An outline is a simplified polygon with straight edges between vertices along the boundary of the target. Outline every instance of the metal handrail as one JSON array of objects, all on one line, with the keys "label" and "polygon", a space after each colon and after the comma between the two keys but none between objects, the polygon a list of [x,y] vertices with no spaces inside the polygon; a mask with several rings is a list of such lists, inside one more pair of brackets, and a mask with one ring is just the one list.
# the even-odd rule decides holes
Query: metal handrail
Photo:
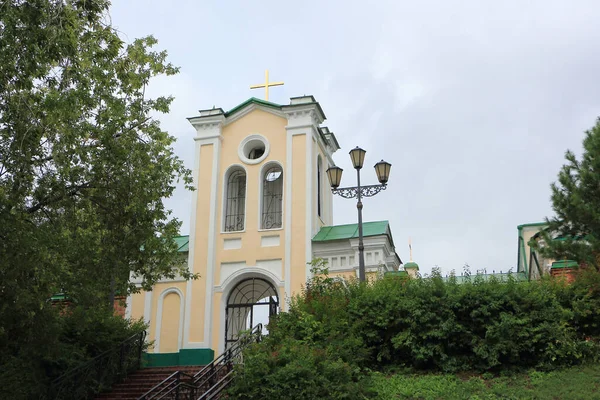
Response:
[{"label": "metal handrail", "polygon": [[220,364],[224,362],[228,362],[238,355],[246,344],[243,340],[247,337],[251,338],[256,336],[261,337],[263,325],[259,323],[249,332],[247,336],[243,335],[233,346],[226,350],[214,360],[209,364],[204,367],[204,368],[194,375],[195,381],[197,381],[206,374],[211,371],[214,365]]},{"label": "metal handrail", "polygon": [[142,353],[146,332],[142,331],[129,337],[116,346],[99,354],[90,360],[66,372],[51,382],[49,389],[49,398],[54,399],[87,399],[92,394],[96,394],[104,388],[110,387],[116,382],[124,378],[131,372],[140,368]]},{"label": "metal handrail", "polygon": [[[188,375],[178,371],[173,374],[152,388],[137,400],[155,400],[173,398],[180,400],[189,399],[195,399],[196,393],[201,393],[210,392],[214,395],[221,392],[225,387],[223,378],[218,380],[219,374],[224,368],[228,371],[225,377],[231,377],[233,364],[241,355],[245,347],[249,344],[260,340],[262,332],[262,324],[257,324],[248,334],[242,335],[236,343],[191,377],[191,381],[183,381],[180,377],[181,374]],[[181,393],[185,390],[188,393]]]},{"label": "metal handrail", "polygon": [[214,385],[201,395],[197,400],[207,400],[211,399],[222,391],[228,384],[232,380],[233,376],[233,370],[231,370],[222,378]]},{"label": "metal handrail", "polygon": [[[181,371],[177,371],[172,374],[156,385],[151,389],[142,395],[139,399],[156,399],[156,400],[164,398],[168,394],[169,394],[181,384],[186,382],[182,380],[182,376],[187,377],[190,382],[193,381],[193,376]],[[157,393],[152,393],[155,388],[161,389],[156,392]]]}]

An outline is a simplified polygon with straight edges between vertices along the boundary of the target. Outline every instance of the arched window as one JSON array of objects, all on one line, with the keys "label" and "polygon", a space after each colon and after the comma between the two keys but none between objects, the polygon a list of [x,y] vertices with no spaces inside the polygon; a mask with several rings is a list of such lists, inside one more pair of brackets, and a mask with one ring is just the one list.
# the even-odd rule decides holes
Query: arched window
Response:
[{"label": "arched window", "polygon": [[317,158],[317,212],[319,217],[323,216],[322,215],[323,200],[322,191],[322,159],[320,155]]},{"label": "arched window", "polygon": [[226,232],[243,231],[245,222],[245,210],[246,188],[246,173],[241,169],[232,169],[226,176],[226,192],[225,207],[224,230]]},{"label": "arched window", "polygon": [[265,168],[262,179],[262,196],[261,229],[274,229],[282,227],[282,208],[283,186],[283,177],[282,168],[278,165],[272,165]]}]

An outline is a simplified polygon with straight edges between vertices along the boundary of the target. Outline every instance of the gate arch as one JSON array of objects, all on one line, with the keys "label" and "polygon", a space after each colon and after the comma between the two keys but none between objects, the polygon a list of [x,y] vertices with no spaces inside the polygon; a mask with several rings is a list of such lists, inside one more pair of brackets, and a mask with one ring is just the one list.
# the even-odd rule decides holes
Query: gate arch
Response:
[{"label": "gate arch", "polygon": [[269,281],[263,278],[252,277],[243,280],[236,284],[228,296],[225,311],[225,349],[238,340],[240,332],[251,329],[257,323],[263,321],[257,321],[257,319],[271,316],[277,314],[279,307],[279,299],[277,290]]}]

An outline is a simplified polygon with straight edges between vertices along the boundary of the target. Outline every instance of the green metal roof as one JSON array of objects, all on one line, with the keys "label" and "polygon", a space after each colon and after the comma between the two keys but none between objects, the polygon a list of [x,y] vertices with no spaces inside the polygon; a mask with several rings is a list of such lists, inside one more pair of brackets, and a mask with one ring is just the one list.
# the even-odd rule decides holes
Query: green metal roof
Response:
[{"label": "green metal roof", "polygon": [[188,252],[189,250],[189,235],[183,235],[185,236],[180,236],[174,237],[174,241],[175,241],[178,247],[178,252]]},{"label": "green metal roof", "polygon": [[253,97],[233,108],[225,113],[225,117],[228,117],[234,114],[242,109],[248,105],[252,103],[272,108],[279,110],[281,110],[281,105],[264,100]]},{"label": "green metal roof", "polygon": [[530,227],[539,227],[548,225],[548,223],[546,222],[538,222],[536,223],[529,223],[518,225],[517,227],[519,230],[523,228]]},{"label": "green metal roof", "polygon": [[410,268],[408,269],[415,268],[418,270],[419,268],[418,264],[414,262],[409,262],[404,265],[404,267],[405,269]]},{"label": "green metal roof", "polygon": [[561,260],[563,261],[559,261],[553,262],[551,267],[552,269],[561,268],[575,268],[579,267],[579,265],[576,261],[570,260]]},{"label": "green metal roof", "polygon": [[[327,226],[321,227],[320,231],[316,234],[312,240],[315,242],[321,242],[337,240],[342,240],[354,238],[358,238],[358,224],[345,224],[347,225]],[[388,235],[389,229],[389,221],[375,221],[373,222],[369,222],[363,223],[363,237],[382,235]]]},{"label": "green metal roof", "polygon": [[67,295],[64,293],[57,293],[50,298],[51,301],[58,301],[71,300],[71,298]]}]

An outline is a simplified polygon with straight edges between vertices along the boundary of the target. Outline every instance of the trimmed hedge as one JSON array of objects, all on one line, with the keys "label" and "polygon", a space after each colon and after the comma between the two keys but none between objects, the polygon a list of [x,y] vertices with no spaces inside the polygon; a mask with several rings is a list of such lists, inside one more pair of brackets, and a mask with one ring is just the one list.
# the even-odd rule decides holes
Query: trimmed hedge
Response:
[{"label": "trimmed hedge", "polygon": [[[387,367],[408,367],[413,369],[449,372],[468,371],[492,371],[529,368],[549,370],[594,359],[599,349],[597,340],[600,336],[600,276],[596,271],[585,272],[571,286],[555,280],[528,282],[485,280],[474,277],[469,281],[459,284],[452,278],[445,280],[436,272],[432,277],[421,279],[385,278],[364,285],[354,281],[339,282],[328,277],[325,269],[317,262],[315,272],[319,274],[308,283],[302,294],[292,299],[289,311],[271,319],[269,336],[246,352],[245,366],[240,367],[230,393],[241,398],[243,393],[257,393],[243,398],[304,398],[300,391],[308,387],[320,394],[316,398],[356,398],[347,396],[368,396],[369,380],[362,371]],[[339,397],[333,392],[337,386],[343,387],[347,397]]]}]

